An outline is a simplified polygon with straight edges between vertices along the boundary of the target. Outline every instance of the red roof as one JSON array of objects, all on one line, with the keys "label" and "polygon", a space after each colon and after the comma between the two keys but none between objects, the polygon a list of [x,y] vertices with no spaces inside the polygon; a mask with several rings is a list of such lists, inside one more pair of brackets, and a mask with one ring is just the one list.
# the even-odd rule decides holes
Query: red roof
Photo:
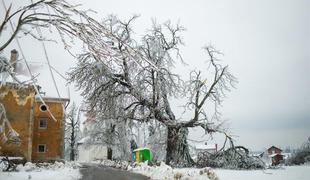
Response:
[{"label": "red roof", "polygon": [[270,146],[272,147],[268,148],[268,150],[273,149],[277,149],[281,151],[283,151],[281,149],[274,146]]}]

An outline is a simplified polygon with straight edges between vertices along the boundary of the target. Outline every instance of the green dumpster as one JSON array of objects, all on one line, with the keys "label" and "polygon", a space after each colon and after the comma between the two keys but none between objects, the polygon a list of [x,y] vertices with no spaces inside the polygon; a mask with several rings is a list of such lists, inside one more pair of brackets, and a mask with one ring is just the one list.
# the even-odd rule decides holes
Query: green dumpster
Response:
[{"label": "green dumpster", "polygon": [[137,148],[139,149],[135,149],[132,154],[132,157],[133,161],[139,162],[150,161],[152,160],[152,154],[150,149],[148,148]]}]

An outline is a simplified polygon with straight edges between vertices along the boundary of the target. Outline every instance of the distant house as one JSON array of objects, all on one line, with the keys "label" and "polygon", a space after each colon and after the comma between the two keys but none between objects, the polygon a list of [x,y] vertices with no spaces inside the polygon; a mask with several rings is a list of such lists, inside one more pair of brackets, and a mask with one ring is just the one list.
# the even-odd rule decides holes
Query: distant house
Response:
[{"label": "distant house", "polygon": [[198,154],[202,152],[216,153],[218,150],[217,144],[198,144],[195,146],[196,154]]},{"label": "distant house", "polygon": [[281,154],[282,150],[281,149],[274,146],[271,146],[271,147],[267,149],[267,151],[269,155],[276,154]]},{"label": "distant house", "polygon": [[90,162],[96,160],[102,160],[111,159],[112,154],[111,153],[105,145],[97,143],[93,143],[89,144],[87,142],[89,139],[89,137],[84,137],[84,138],[79,141],[78,141],[77,145],[78,155],[77,160],[80,162]]},{"label": "distant house", "polygon": [[272,165],[277,165],[281,163],[282,160],[283,162],[284,157],[285,156],[281,154],[282,152],[282,150],[281,149],[274,146],[271,146],[271,147],[267,149],[268,155],[271,159]]}]

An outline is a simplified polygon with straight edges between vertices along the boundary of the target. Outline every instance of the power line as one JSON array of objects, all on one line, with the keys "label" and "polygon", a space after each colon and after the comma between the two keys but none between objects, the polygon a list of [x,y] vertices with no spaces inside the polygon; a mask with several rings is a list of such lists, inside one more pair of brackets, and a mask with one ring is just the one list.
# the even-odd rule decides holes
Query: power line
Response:
[{"label": "power line", "polygon": [[[44,52],[45,58],[48,64],[50,73],[52,78],[53,82],[54,85],[59,98],[61,98],[57,85],[55,79],[54,75],[52,71],[50,63],[47,52],[45,44],[43,40],[42,39],[41,44],[42,45]],[[37,26],[36,25],[36,29],[41,39],[43,37],[42,34],[42,33],[41,29]],[[36,15],[36,10],[35,9],[33,10]],[[33,0],[31,0],[32,5],[33,4]]]},{"label": "power line", "polygon": [[50,66],[57,74],[65,80],[69,80],[67,78],[58,71],[52,66]]}]

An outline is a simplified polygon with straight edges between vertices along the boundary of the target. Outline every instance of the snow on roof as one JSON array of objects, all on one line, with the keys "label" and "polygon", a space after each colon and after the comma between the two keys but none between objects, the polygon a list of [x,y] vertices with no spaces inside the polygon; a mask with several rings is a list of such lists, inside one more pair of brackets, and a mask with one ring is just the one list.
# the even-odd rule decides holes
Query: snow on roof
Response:
[{"label": "snow on roof", "polygon": [[208,149],[216,149],[216,144],[206,144],[208,145],[202,144],[198,144],[194,147],[196,147],[196,149],[203,149],[207,150]]},{"label": "snow on roof", "polygon": [[0,74],[0,84],[2,85],[11,86],[9,87],[24,88],[32,88],[33,86],[33,85],[28,83],[18,84],[18,83],[13,81],[12,79],[12,82],[9,78],[4,80],[5,79],[1,79],[1,72]]},{"label": "snow on roof", "polygon": [[[71,99],[65,98],[51,97],[49,97],[43,96],[42,99],[47,102],[69,102],[70,100]],[[40,102],[41,100],[39,96],[37,94],[36,96],[36,100],[35,98],[36,102]]]},{"label": "snow on roof", "polygon": [[269,155],[269,157],[282,156],[283,156],[283,155],[275,153],[276,154]]},{"label": "snow on roof", "polygon": [[275,146],[270,146],[272,147],[268,148],[268,150],[273,149],[277,149],[281,151],[283,151],[281,149]]}]

